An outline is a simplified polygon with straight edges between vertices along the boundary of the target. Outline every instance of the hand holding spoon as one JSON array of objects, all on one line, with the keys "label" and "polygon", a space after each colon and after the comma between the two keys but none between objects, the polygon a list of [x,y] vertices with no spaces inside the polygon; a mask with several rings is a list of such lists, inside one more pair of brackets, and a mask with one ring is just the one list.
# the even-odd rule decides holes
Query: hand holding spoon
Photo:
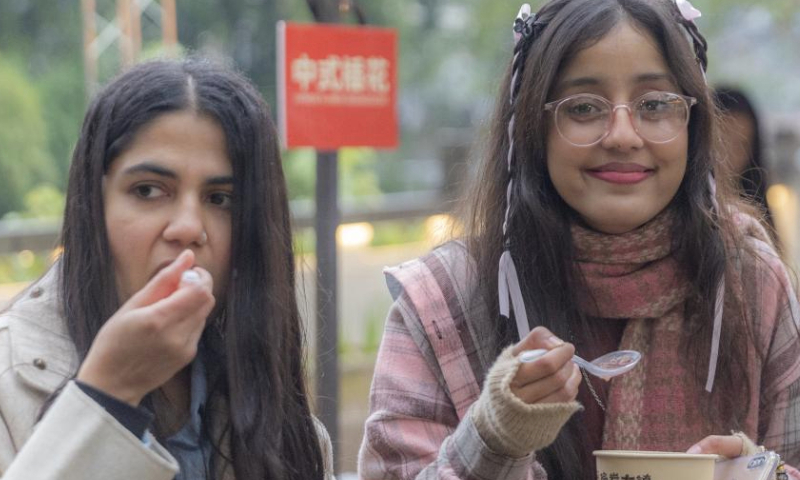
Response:
[{"label": "hand holding spoon", "polygon": [[[608,353],[590,362],[582,358],[577,355],[573,355],[572,361],[592,375],[608,380],[613,377],[623,374],[631,370],[641,360],[641,353],[631,350],[621,350]],[[524,363],[529,363],[534,361],[548,352],[548,350],[542,349],[535,349],[522,352],[519,356],[520,361]]]}]

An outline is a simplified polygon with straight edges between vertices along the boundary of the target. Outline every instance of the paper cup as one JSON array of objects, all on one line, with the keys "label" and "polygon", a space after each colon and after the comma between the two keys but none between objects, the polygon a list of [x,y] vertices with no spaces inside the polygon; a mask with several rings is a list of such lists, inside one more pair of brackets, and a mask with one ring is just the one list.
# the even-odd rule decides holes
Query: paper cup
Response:
[{"label": "paper cup", "polygon": [[597,480],[714,480],[714,468],[717,455],[662,452],[606,450],[592,452],[596,456]]}]

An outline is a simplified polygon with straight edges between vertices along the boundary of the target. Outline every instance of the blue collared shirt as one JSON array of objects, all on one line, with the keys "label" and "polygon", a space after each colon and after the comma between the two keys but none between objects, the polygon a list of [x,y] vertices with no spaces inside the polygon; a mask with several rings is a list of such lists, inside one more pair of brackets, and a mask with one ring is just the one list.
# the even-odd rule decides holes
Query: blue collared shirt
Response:
[{"label": "blue collared shirt", "polygon": [[204,434],[202,418],[208,396],[205,365],[203,361],[202,348],[191,365],[191,383],[190,416],[189,421],[176,433],[165,440],[164,446],[177,460],[180,466],[180,471],[174,480],[201,480],[210,478],[213,467],[213,449],[210,439]]}]

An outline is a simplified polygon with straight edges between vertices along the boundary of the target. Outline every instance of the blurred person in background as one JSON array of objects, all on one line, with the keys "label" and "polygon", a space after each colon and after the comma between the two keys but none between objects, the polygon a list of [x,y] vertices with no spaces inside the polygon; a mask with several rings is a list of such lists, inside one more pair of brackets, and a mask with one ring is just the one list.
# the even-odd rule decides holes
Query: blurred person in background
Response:
[{"label": "blurred person in background", "polygon": [[737,176],[737,185],[741,194],[758,208],[768,230],[777,242],[773,217],[767,202],[766,194],[769,186],[769,177],[764,160],[760,121],[753,105],[744,91],[728,86],[719,86],[714,91],[714,99],[722,114],[718,123],[724,150],[731,174]]},{"label": "blurred person in background", "polygon": [[[715,180],[720,163],[715,123],[718,113],[705,77],[706,43],[693,21],[700,13],[685,0],[550,0],[534,15],[526,4],[515,21],[515,53],[505,74],[479,172],[469,192],[464,237],[385,272],[394,302],[387,319],[371,389],[370,409],[359,459],[359,475],[365,479],[596,479],[593,450],[649,450],[714,454],[732,457],[756,453],[758,443],[781,454],[788,463],[800,462],[800,308],[784,264],[759,221],[738,208],[740,197]],[[575,353],[590,360],[616,350],[636,350],[643,358],[631,371],[609,380],[590,376],[571,361]],[[542,356],[528,358],[531,349]]]},{"label": "blurred person in background", "polygon": [[0,317],[0,475],[5,480],[146,479],[150,480],[263,479],[332,479],[330,441],[322,425],[312,416],[306,393],[302,328],[295,297],[295,277],[288,205],[276,132],[266,104],[251,83],[237,73],[201,59],[144,62],[116,78],[90,104],[72,160],[61,239],[64,252],[44,276],[21,294]]}]

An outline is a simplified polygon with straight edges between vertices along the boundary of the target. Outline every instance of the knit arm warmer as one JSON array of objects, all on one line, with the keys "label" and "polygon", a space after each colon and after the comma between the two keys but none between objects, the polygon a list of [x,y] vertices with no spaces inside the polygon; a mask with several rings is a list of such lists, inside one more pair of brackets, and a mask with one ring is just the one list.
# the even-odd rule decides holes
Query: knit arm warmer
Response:
[{"label": "knit arm warmer", "polygon": [[510,385],[520,365],[520,361],[511,353],[512,347],[508,347],[500,355],[488,373],[480,397],[470,408],[470,414],[478,432],[488,447],[497,453],[519,458],[546,447],[554,441],[562,427],[574,413],[582,408],[578,402],[574,401],[562,403],[526,404],[511,392]]}]

